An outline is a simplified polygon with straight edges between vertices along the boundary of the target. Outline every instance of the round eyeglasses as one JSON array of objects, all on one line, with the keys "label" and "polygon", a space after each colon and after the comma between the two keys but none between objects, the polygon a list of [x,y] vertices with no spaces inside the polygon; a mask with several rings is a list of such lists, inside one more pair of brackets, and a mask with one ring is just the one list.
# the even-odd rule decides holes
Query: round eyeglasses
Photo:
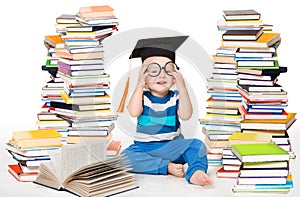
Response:
[{"label": "round eyeglasses", "polygon": [[160,75],[162,69],[164,70],[167,75],[172,76],[172,73],[175,72],[176,69],[179,70],[179,67],[174,63],[170,61],[171,62],[167,62],[163,67],[159,66],[161,65],[155,62],[151,62],[153,63],[148,64],[147,69],[146,68],[145,73],[149,73],[147,74],[152,77],[156,77]]}]

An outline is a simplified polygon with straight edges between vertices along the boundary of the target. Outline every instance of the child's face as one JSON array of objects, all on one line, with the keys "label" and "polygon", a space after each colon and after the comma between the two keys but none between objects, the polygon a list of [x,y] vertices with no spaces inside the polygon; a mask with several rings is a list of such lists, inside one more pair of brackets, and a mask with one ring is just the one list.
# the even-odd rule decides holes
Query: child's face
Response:
[{"label": "child's face", "polygon": [[148,87],[148,88],[152,93],[156,93],[159,97],[160,94],[162,96],[167,93],[174,84],[175,82],[173,75],[172,77],[172,72],[176,72],[174,66],[167,66],[165,69],[161,69],[160,73],[156,71],[156,68],[152,69],[149,67],[152,67],[147,65],[153,65],[153,63],[160,65],[161,68],[163,68],[166,64],[167,63],[171,61],[169,58],[165,57],[157,56],[153,56],[155,57],[150,57],[144,60],[143,65],[149,68],[146,71],[148,74],[146,78],[146,83]]}]

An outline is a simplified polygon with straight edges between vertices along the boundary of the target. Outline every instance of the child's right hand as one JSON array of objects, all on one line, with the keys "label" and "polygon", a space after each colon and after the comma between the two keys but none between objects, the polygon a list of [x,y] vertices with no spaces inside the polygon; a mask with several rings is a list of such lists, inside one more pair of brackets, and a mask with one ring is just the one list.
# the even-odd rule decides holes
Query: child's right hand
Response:
[{"label": "child's right hand", "polygon": [[146,78],[148,74],[149,73],[146,73],[147,66],[143,64],[142,64],[140,69],[139,72],[139,76],[138,80],[137,87],[143,87],[143,89],[146,85]]}]

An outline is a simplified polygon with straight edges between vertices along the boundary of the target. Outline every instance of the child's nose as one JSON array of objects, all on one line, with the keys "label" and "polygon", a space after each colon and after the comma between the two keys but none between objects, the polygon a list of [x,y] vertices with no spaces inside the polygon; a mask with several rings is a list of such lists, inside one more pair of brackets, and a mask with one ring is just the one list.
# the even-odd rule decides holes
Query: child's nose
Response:
[{"label": "child's nose", "polygon": [[159,76],[161,77],[165,77],[166,75],[166,74],[165,70],[163,70],[161,71]]}]

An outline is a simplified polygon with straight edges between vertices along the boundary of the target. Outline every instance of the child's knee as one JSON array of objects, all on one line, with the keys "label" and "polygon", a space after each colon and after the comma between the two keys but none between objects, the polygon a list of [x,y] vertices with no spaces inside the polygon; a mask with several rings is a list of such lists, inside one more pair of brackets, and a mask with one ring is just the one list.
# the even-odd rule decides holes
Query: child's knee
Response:
[{"label": "child's knee", "polygon": [[198,149],[199,156],[205,156],[206,154],[206,147],[205,145],[201,140],[197,139],[191,139],[190,146],[191,148]]}]

